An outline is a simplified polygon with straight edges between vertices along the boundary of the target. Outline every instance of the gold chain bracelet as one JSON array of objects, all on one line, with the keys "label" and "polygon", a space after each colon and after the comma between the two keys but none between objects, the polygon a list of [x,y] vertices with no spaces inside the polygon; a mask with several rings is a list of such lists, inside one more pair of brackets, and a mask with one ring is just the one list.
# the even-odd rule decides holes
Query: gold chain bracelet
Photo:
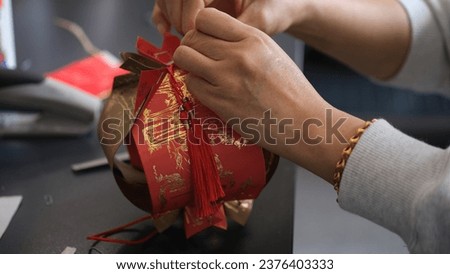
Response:
[{"label": "gold chain bracelet", "polygon": [[364,126],[360,128],[358,128],[355,135],[351,137],[349,141],[349,145],[343,150],[341,159],[337,162],[333,178],[333,185],[336,192],[339,193],[341,178],[342,180],[342,175],[348,159],[354,148],[358,142],[362,135],[368,127],[376,121],[377,120],[374,120],[370,121],[366,121]]}]

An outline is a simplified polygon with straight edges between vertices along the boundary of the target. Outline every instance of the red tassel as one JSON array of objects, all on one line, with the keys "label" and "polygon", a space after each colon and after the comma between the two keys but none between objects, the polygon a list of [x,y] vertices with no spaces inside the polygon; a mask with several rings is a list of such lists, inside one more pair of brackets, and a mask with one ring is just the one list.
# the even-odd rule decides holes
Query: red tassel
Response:
[{"label": "red tassel", "polygon": [[179,84],[176,80],[174,75],[173,66],[169,66],[167,69],[171,84],[174,90],[174,94],[180,107],[180,120],[185,124],[187,132],[187,143],[190,159],[191,175],[191,179],[193,187],[195,214],[199,217],[207,217],[213,215],[219,208],[218,201],[225,196],[221,183],[213,153],[200,120],[194,117],[194,112],[193,105],[189,98],[184,97]]},{"label": "red tassel", "polygon": [[209,143],[207,141],[201,122],[197,119],[191,119],[191,124],[189,129],[188,127],[188,135],[187,142],[190,159],[192,184],[193,184],[195,212],[198,217],[205,217],[213,215],[219,208],[218,201],[225,196],[221,183],[213,153]]}]

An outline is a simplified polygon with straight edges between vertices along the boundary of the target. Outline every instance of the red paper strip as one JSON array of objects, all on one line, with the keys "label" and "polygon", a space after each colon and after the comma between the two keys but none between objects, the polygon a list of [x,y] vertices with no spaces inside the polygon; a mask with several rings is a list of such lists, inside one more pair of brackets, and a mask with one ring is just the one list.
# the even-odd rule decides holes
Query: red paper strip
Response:
[{"label": "red paper strip", "polygon": [[100,53],[74,62],[61,68],[47,74],[47,77],[63,82],[79,89],[89,94],[102,98],[108,96],[111,90],[114,77],[127,73],[128,72],[118,67],[119,63],[112,60],[110,56],[104,53]]}]

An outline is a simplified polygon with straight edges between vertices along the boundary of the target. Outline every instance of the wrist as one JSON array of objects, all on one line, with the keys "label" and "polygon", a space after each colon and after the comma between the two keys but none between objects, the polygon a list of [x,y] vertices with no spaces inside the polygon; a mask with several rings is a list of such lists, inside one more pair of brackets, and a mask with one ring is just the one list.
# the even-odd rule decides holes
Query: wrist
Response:
[{"label": "wrist", "polygon": [[365,125],[365,121],[330,106],[329,108],[323,109],[323,113],[318,120],[322,126],[318,127],[311,126],[309,132],[303,132],[303,134],[309,134],[312,140],[320,140],[320,142],[309,142],[304,138],[300,146],[296,149],[296,157],[294,161],[301,166],[305,168],[332,184],[337,162],[342,158],[342,152],[350,143],[350,139],[354,136],[358,129]]},{"label": "wrist", "polygon": [[318,151],[323,156],[318,156],[320,160],[318,169],[316,174],[318,175],[331,184],[335,185],[334,178],[336,170],[336,164],[342,159],[343,151],[351,145],[351,141],[359,129],[364,127],[366,122],[356,117],[336,109],[334,109],[334,113],[332,121],[332,125],[337,125],[341,121],[343,121],[338,131],[334,133],[333,129],[327,128],[328,132],[324,133],[328,136],[335,133],[336,135],[331,137],[337,137],[328,142],[324,142]]},{"label": "wrist", "polygon": [[339,160],[336,164],[335,170],[334,171],[332,184],[336,192],[339,194],[340,187],[340,183],[342,178],[343,172],[346,166],[348,160],[353,150],[368,127],[372,125],[372,123],[376,120],[371,120],[373,121],[366,121],[365,124],[357,129],[354,134],[349,140],[348,144],[343,150],[341,154],[341,156]]},{"label": "wrist", "polygon": [[290,1],[290,6],[289,10],[290,14],[289,18],[291,19],[290,23],[286,31],[293,35],[301,38],[302,36],[310,26],[314,24],[314,18],[316,18],[317,4],[318,0],[305,0],[301,1]]}]

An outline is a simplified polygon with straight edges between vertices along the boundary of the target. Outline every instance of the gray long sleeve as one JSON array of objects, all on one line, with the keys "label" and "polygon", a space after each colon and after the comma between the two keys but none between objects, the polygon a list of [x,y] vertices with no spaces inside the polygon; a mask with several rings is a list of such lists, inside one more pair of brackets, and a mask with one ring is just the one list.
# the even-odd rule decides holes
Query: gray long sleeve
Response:
[{"label": "gray long sleeve", "polygon": [[[351,155],[344,171],[339,196],[339,204],[344,209],[364,217],[400,235],[412,253],[450,253],[450,148],[445,150],[434,147],[412,138],[395,129],[384,120],[380,120],[372,125],[363,135]],[[412,30],[412,43],[405,63],[399,73],[386,84],[409,88],[419,91],[437,92],[450,97],[450,0],[400,0],[409,16]]]},{"label": "gray long sleeve", "polygon": [[372,125],[363,135],[351,155],[344,171],[339,196],[339,203],[342,208],[366,218],[385,227],[401,236],[411,252],[426,253],[450,253],[450,149],[444,150],[433,147],[410,137],[395,129],[384,120],[380,120]]}]

